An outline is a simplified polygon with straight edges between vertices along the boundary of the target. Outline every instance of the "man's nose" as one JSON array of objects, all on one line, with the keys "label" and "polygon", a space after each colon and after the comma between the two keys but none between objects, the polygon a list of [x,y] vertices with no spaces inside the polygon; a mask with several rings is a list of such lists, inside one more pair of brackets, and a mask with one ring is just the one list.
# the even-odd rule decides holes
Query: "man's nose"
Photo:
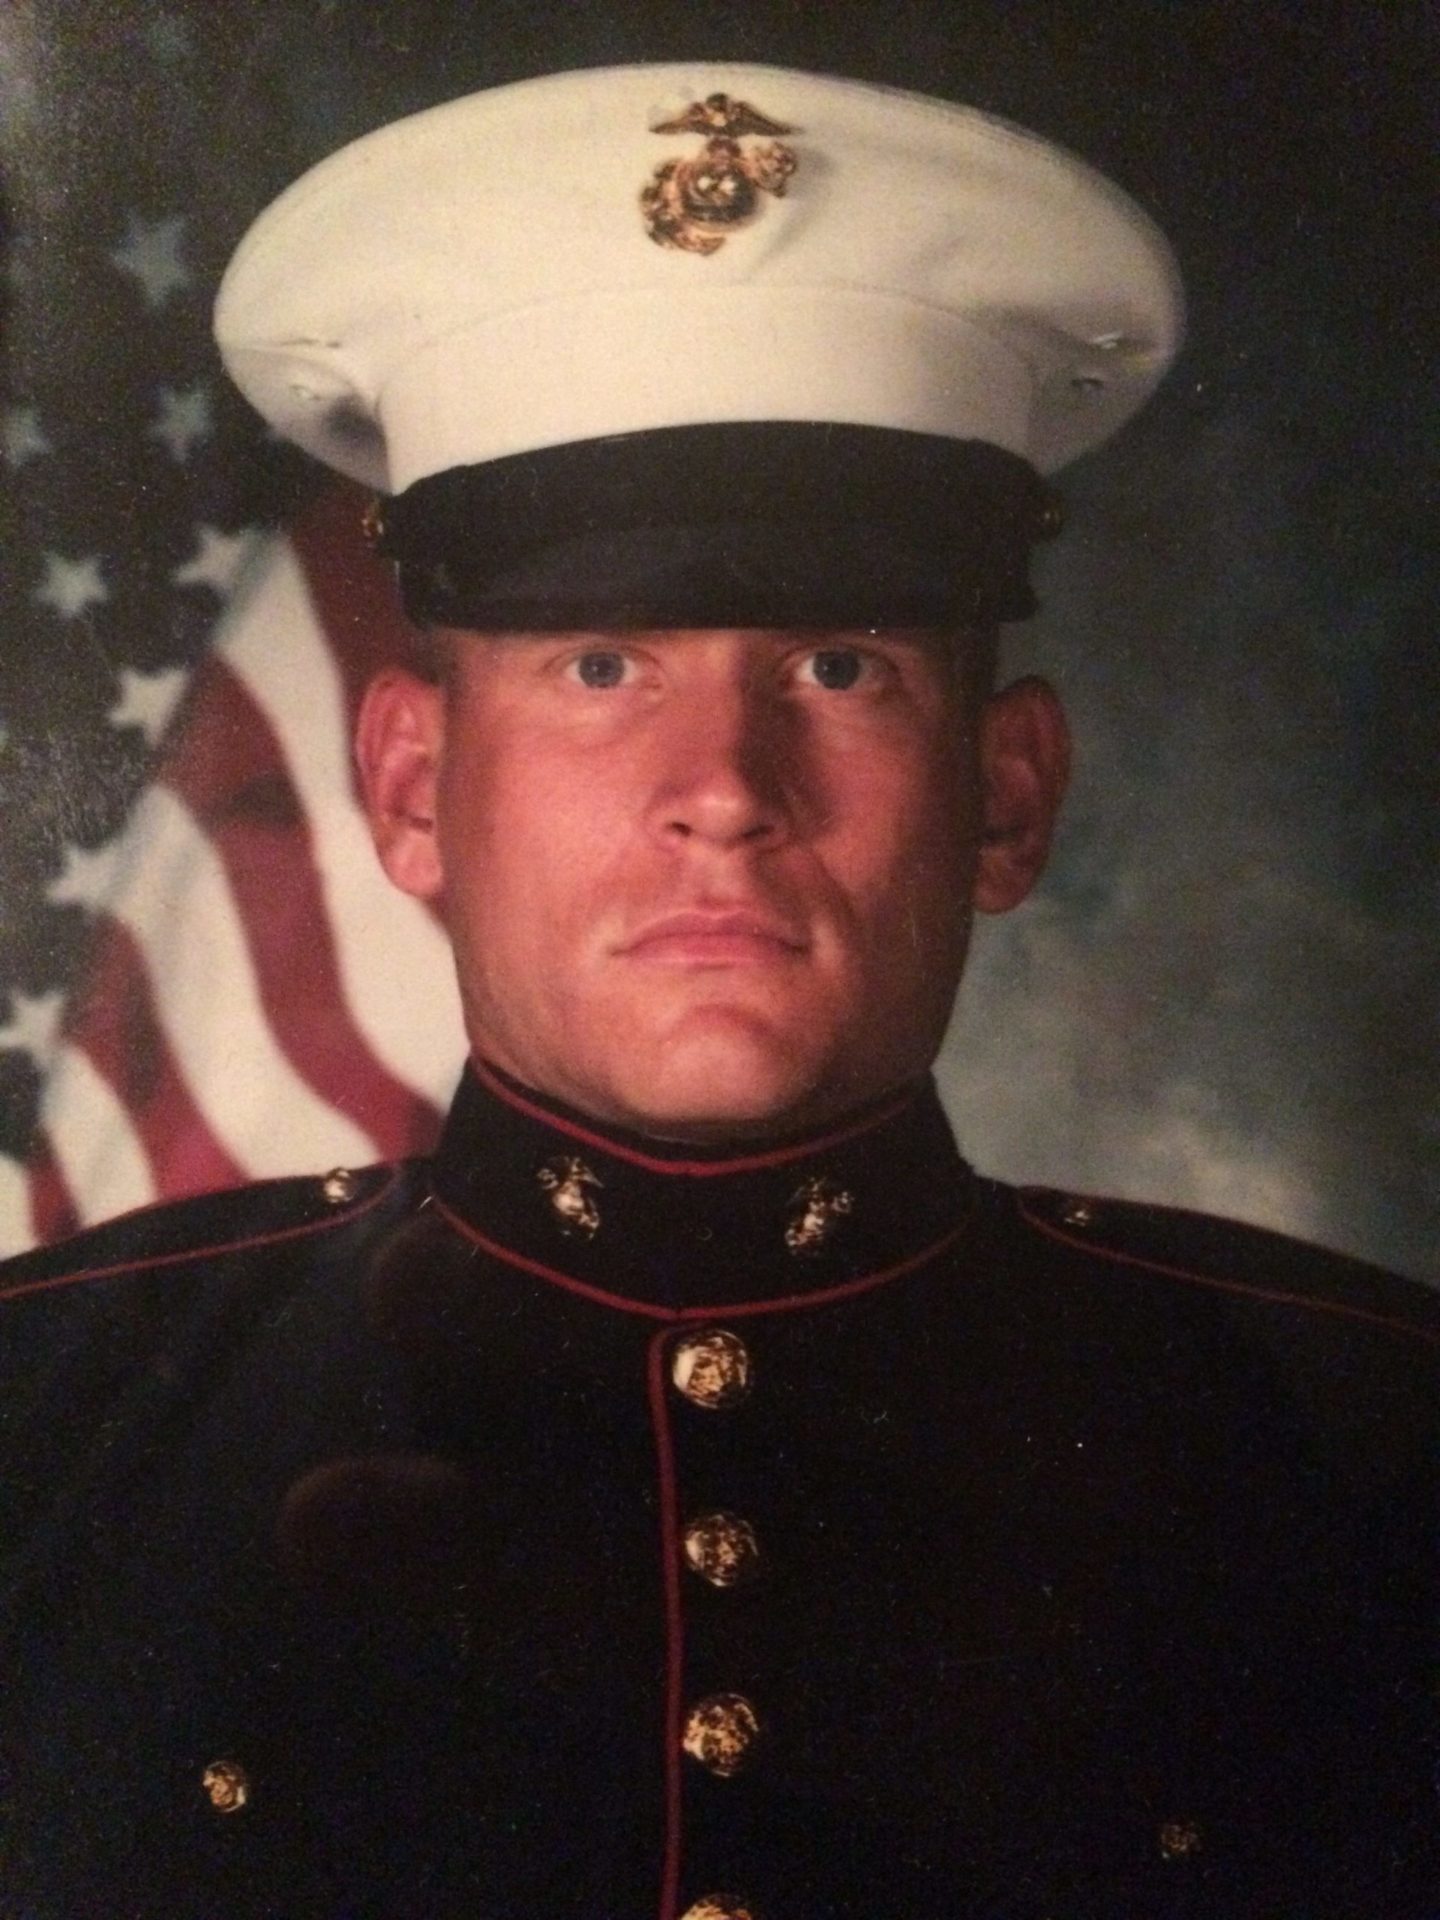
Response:
[{"label": "man's nose", "polygon": [[663,771],[656,790],[653,817],[661,834],[672,843],[695,841],[717,846],[766,845],[786,839],[793,825],[792,768],[787,767],[786,730],[776,702],[760,690],[742,683],[698,689],[671,718],[666,730]]}]

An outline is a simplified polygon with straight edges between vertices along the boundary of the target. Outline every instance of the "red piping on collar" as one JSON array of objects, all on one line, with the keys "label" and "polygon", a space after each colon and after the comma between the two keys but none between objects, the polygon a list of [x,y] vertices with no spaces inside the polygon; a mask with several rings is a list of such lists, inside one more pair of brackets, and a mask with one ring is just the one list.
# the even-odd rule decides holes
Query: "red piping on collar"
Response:
[{"label": "red piping on collar", "polygon": [[713,1321],[824,1305],[868,1291],[908,1273],[944,1252],[961,1237],[970,1223],[962,1222],[922,1250],[889,1267],[831,1287],[759,1301],[671,1308],[619,1295],[580,1280],[493,1241],[459,1215],[437,1194],[433,1195],[434,1210],[463,1237],[499,1261],[598,1304],[671,1325],[700,1321]]},{"label": "red piping on collar", "polygon": [[871,1132],[900,1114],[914,1099],[913,1093],[905,1093],[880,1111],[848,1127],[799,1144],[762,1153],[717,1161],[674,1160],[651,1156],[555,1114],[507,1086],[472,1057],[471,1070],[495,1096],[518,1111],[586,1145],[651,1172],[700,1178],[735,1174],[782,1166],[830,1149]]},{"label": "red piping on collar", "polygon": [[[298,1239],[353,1222],[378,1206],[393,1190],[402,1175],[397,1165],[380,1188],[357,1205],[330,1211],[318,1219],[290,1227],[210,1245],[147,1256],[102,1267],[81,1270],[26,1283],[0,1291],[0,1301],[15,1299],[80,1282],[101,1281],[132,1273],[183,1264]],[[130,1218],[149,1210],[142,1207],[116,1219]]]}]

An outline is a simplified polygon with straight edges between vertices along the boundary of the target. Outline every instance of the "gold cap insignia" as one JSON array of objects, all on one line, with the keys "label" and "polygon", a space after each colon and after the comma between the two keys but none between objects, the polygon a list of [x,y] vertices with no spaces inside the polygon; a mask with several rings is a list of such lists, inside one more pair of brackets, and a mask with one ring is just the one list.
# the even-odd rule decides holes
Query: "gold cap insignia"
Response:
[{"label": "gold cap insignia", "polygon": [[796,153],[777,138],[747,149],[740,143],[745,136],[789,134],[797,130],[769,119],[745,103],[718,92],[651,130],[660,134],[698,133],[706,136],[702,152],[690,159],[670,159],[658,165],[640,197],[647,234],[659,245],[704,255],[714,253],[724,242],[728,231],[748,223],[760,212],[760,193],[782,198],[798,163]]}]

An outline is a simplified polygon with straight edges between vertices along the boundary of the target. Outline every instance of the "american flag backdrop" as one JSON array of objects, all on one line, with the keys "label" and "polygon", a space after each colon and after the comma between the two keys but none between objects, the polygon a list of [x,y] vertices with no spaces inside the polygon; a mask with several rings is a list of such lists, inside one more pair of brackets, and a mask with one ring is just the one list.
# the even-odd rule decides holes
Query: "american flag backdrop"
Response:
[{"label": "american flag backdrop", "polygon": [[436,922],[380,878],[354,802],[347,719],[366,669],[404,641],[388,580],[359,541],[360,500],[268,436],[223,379],[209,336],[210,305],[228,254],[253,215],[303,167],[370,126],[466,90],[567,66],[656,58],[774,61],[940,92],[1035,126],[1108,170],[1154,212],[1178,249],[1190,290],[1192,338],[1175,376],[1116,446],[1066,476],[1071,529],[1043,558],[1040,619],[1014,639],[1013,665],[1055,676],[1078,724],[1078,775],[1046,885],[1022,912],[983,930],[939,1077],[963,1145],[985,1170],[1245,1216],[1433,1277],[1439,1232],[1434,1177],[1440,767],[1440,552],[1434,539],[1440,412],[1432,267],[1434,100],[1440,90],[1440,26],[1426,9],[1272,9],[1261,33],[1252,0],[1176,9],[1165,0],[1049,0],[1031,7],[728,0],[690,11],[641,0],[58,0],[0,0],[0,1252],[163,1195],[408,1151],[431,1136],[463,1051],[448,955]]},{"label": "american flag backdrop", "polygon": [[[3,617],[4,981],[0,1018],[6,1133],[0,1167],[0,1252],[149,1202],[268,1175],[400,1155],[428,1142],[457,1073],[463,1045],[448,950],[430,915],[389,890],[373,860],[352,786],[348,737],[357,689],[405,637],[388,574],[364,550],[354,490],[310,490],[224,385],[209,334],[217,261],[198,198],[202,42],[184,17],[151,10],[99,43],[17,18],[5,25],[5,170],[11,213],[2,453],[9,480]],[[89,106],[131,128],[133,166],[97,154],[65,105]]]},{"label": "american flag backdrop", "polygon": [[[47,1073],[29,1166],[10,1172],[12,1229],[46,1239],[148,1202],[332,1164],[358,1165],[415,1151],[429,1144],[457,1073],[463,1040],[448,947],[428,912],[390,890],[373,859],[352,784],[348,743],[356,698],[369,671],[404,645],[388,582],[361,547],[355,495],[340,489],[299,519],[287,535],[254,539],[230,586],[211,655],[195,673],[124,828],[99,849],[70,847],[47,900],[82,908],[91,923],[90,947],[76,992],[57,1022],[57,999],[18,995],[8,1041],[26,1021],[47,1049]],[[127,671],[129,702],[166,698],[174,680]]]}]

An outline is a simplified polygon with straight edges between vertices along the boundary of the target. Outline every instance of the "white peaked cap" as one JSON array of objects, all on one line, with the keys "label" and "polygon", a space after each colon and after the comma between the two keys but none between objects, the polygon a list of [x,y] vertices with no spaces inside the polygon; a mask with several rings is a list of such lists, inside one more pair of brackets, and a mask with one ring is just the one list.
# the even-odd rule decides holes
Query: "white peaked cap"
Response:
[{"label": "white peaked cap", "polygon": [[[1170,250],[1150,219],[1117,188],[1062,150],[981,112],[889,88],[771,67],[704,63],[572,71],[475,94],[384,127],[315,166],[255,221],[221,285],[215,329],[230,374],[275,428],[329,465],[389,493],[450,469],[605,436],[728,421],[809,421],[899,429],[995,444],[1049,473],[1108,436],[1146,400],[1174,356],[1181,328],[1181,290]],[[718,94],[784,129],[733,127],[740,154],[764,156],[779,142],[789,155],[713,252],[657,243],[648,230],[641,195],[663,165],[704,155],[707,131],[654,131]]]}]

